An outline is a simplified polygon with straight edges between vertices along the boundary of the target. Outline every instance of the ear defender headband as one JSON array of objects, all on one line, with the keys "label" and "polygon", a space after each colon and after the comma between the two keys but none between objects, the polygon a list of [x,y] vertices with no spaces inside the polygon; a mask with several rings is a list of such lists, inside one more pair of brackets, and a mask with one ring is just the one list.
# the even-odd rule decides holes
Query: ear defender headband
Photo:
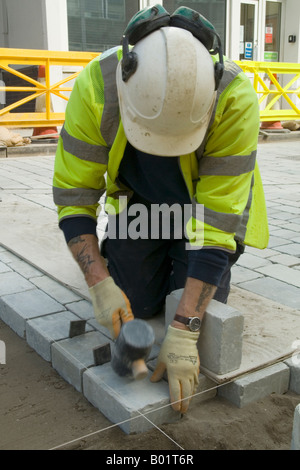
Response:
[{"label": "ear defender headband", "polygon": [[122,78],[125,83],[135,73],[138,63],[137,54],[129,50],[129,44],[134,45],[143,38],[158,29],[165,26],[173,26],[188,30],[203,44],[211,55],[219,54],[219,62],[215,62],[215,90],[217,90],[222,77],[224,68],[222,47],[220,38],[212,24],[196,11],[186,7],[179,7],[171,16],[160,4],[155,6],[146,8],[138,13],[132,18],[124,32],[122,40],[123,53],[122,66]]}]

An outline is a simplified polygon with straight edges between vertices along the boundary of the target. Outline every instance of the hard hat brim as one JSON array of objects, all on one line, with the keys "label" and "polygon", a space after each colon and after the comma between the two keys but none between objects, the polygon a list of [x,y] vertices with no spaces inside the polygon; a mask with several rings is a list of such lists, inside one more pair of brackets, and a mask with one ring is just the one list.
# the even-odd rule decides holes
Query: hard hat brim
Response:
[{"label": "hard hat brim", "polygon": [[121,109],[121,117],[126,137],[130,144],[135,148],[145,153],[158,156],[167,157],[171,157],[189,154],[193,152],[199,148],[205,137],[211,116],[210,112],[204,121],[202,126],[197,128],[192,132],[179,135],[165,135],[156,133],[131,120],[128,115],[123,114]]}]

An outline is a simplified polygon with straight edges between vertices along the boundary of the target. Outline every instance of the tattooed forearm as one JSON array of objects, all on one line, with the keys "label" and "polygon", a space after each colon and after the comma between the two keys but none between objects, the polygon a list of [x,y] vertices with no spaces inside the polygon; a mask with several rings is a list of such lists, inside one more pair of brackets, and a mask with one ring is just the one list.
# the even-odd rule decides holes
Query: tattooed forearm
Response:
[{"label": "tattooed forearm", "polygon": [[[71,241],[67,244],[73,253],[75,259],[78,263],[83,273],[86,274],[88,273],[90,265],[94,263],[95,261],[87,251],[88,249],[88,245],[85,240],[85,239],[80,236],[79,236],[69,240]],[[79,245],[77,250],[76,251],[76,246],[74,245]],[[83,246],[80,246],[79,244],[83,244]]]},{"label": "tattooed forearm", "polygon": [[206,302],[208,298],[210,299],[216,289],[213,285],[204,283],[195,309],[198,312],[202,311],[201,310],[202,305]]}]

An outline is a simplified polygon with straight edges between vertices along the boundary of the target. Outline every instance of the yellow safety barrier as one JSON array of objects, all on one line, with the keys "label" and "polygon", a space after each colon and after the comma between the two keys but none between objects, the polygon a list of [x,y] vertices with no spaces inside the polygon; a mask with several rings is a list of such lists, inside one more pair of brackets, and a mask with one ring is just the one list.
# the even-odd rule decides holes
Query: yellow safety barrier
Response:
[{"label": "yellow safety barrier", "polygon": [[[64,122],[65,116],[65,112],[53,112],[51,109],[51,94],[55,95],[68,102],[68,97],[63,93],[72,91],[72,87],[63,85],[77,77],[80,71],[72,73],[62,80],[53,84],[50,83],[50,68],[53,66],[69,66],[84,67],[94,58],[100,53],[86,52],[69,52],[34,50],[24,50],[18,49],[0,48],[0,69],[8,72],[28,82],[32,86],[6,86],[0,80],[0,94],[12,92],[31,92],[33,93],[11,104],[0,109],[0,124],[6,126],[33,127],[56,126],[62,126]],[[45,84],[33,79],[20,71],[12,67],[15,65],[36,65],[45,67]],[[20,106],[43,95],[45,95],[45,112],[38,112],[20,113],[15,109]]]},{"label": "yellow safety barrier", "polygon": [[[253,86],[258,96],[259,102],[261,106],[260,117],[260,121],[279,121],[300,120],[300,86],[296,84],[300,77],[300,64],[292,63],[268,62],[244,61],[235,61],[249,77],[249,74],[253,79]],[[287,81],[286,85],[280,85],[278,75],[280,75],[280,81]],[[266,81],[267,77],[269,80],[269,87]],[[293,84],[297,87],[292,88]],[[295,98],[294,102],[291,97]],[[279,99],[281,101],[279,106]]]},{"label": "yellow safety barrier", "polygon": [[[50,67],[55,66],[75,66],[84,67],[100,53],[86,52],[71,52],[28,50],[0,48],[0,71],[6,71],[28,82],[30,86],[6,86],[0,79],[0,97],[11,92],[33,92],[27,96],[7,106],[0,107],[0,125],[8,126],[27,127],[62,126],[64,122],[65,112],[53,112],[51,105],[51,95],[54,95],[68,102],[68,96],[63,93],[72,91],[72,86],[65,86],[66,83],[76,78],[80,71],[72,73],[65,78],[53,84],[50,83]],[[300,86],[292,88],[300,77],[300,65],[291,63],[280,63],[245,61],[235,61],[251,79],[261,105],[260,116],[260,121],[277,121],[300,120],[300,109],[298,103],[300,96]],[[43,83],[28,76],[15,67],[19,65],[36,65],[45,67],[45,82]],[[17,111],[18,107],[45,94],[45,112],[29,112],[21,113]],[[278,80],[277,75],[280,75],[280,81],[286,76],[288,81],[286,85],[281,85]],[[280,109],[274,104],[281,102]],[[292,78],[287,77],[292,74]]]}]

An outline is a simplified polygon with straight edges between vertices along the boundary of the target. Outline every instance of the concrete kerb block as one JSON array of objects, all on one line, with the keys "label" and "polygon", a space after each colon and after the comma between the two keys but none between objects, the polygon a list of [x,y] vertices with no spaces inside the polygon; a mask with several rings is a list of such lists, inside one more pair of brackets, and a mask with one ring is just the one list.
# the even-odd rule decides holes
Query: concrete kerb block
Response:
[{"label": "concrete kerb block", "polygon": [[151,383],[148,377],[138,381],[124,377],[120,377],[114,372],[109,363],[103,365],[89,368],[83,374],[83,393],[85,397],[109,419],[113,423],[117,424],[126,434],[145,432],[153,427],[153,423],[156,425],[167,423],[177,422],[181,417],[180,413],[174,411],[170,405],[169,391],[168,384],[163,380],[156,383]]},{"label": "concrete kerb block", "polygon": [[57,302],[39,289],[33,288],[34,289],[7,295],[0,297],[0,318],[5,323],[22,338],[26,338],[26,322],[31,319],[54,313],[60,312],[65,310],[64,306]]},{"label": "concrete kerb block", "polygon": [[98,331],[92,331],[72,338],[68,338],[54,343],[51,345],[52,367],[69,383],[74,386],[77,391],[82,392],[82,377],[83,373],[86,369],[95,365],[93,353],[93,349],[101,345],[108,343],[113,344],[110,340]]},{"label": "concrete kerb block", "polygon": [[[201,365],[206,369],[216,374],[221,375],[231,372],[239,368],[242,360],[242,345],[244,318],[242,314],[233,308],[215,300],[211,300],[206,310],[200,335],[199,342],[199,353],[201,360]],[[174,317],[174,316],[183,291],[182,288],[171,293],[166,299],[166,329]]]},{"label": "concrete kerb block", "polygon": [[[69,311],[64,311],[51,315],[47,315],[43,317],[39,317],[32,320],[27,321],[26,326],[26,335],[27,343],[44,359],[49,362],[51,362],[51,347],[52,343],[65,339],[69,337],[70,322],[78,320],[78,317]],[[92,331],[92,327],[86,326],[86,332]]]},{"label": "concrete kerb block", "polygon": [[289,390],[290,390],[300,395],[300,361],[298,357],[291,358],[284,361],[284,362],[290,369],[290,375]]},{"label": "concrete kerb block", "polygon": [[246,375],[237,379],[232,382],[225,385],[219,386],[217,394],[225,398],[238,407],[241,408],[253,402],[263,398],[273,393],[277,393],[282,394],[287,392],[289,388],[290,369],[285,363],[278,363]]},{"label": "concrete kerb block", "polygon": [[291,450],[300,450],[300,404],[296,406],[294,414],[293,426],[292,437],[291,446]]}]

